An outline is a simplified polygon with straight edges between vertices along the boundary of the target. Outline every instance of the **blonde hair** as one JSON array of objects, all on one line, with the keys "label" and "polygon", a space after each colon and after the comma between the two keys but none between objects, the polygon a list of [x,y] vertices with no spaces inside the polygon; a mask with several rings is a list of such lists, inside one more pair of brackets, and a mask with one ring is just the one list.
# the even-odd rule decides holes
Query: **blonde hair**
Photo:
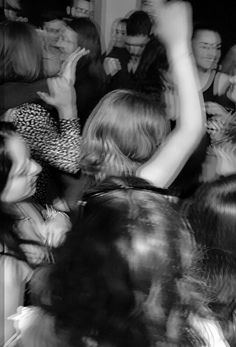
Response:
[{"label": "blonde hair", "polygon": [[0,24],[0,82],[19,81],[30,82],[42,77],[42,47],[40,39],[34,27],[27,23],[20,22],[8,21]]},{"label": "blonde hair", "polygon": [[116,90],[111,92],[104,97],[93,111],[86,123],[83,133],[81,160],[81,168],[87,174],[92,176],[99,181],[107,176],[114,175],[128,175],[135,174],[137,168],[148,160],[153,155],[167,133],[167,123],[164,114],[164,108],[157,102],[145,95],[133,91],[121,90]]}]

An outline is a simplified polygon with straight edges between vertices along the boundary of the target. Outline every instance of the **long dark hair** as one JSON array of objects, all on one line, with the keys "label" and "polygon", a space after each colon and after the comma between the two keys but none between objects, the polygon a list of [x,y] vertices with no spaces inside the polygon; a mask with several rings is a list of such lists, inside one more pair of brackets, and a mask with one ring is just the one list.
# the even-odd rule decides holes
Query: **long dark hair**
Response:
[{"label": "long dark hair", "polygon": [[235,331],[236,321],[235,317],[236,313],[236,257],[235,253],[236,247],[236,174],[231,176],[223,177],[211,182],[203,184],[197,191],[193,200],[185,206],[185,211],[195,236],[196,240],[203,255],[199,264],[202,270],[202,278],[206,281],[211,292],[211,299],[210,306],[216,315],[223,328],[224,335],[233,347],[236,343],[236,335]]},{"label": "long dark hair", "polygon": [[90,51],[88,55],[83,59],[89,61],[89,71],[92,76],[96,77],[102,81],[105,82],[106,77],[102,62],[101,46],[100,37],[98,30],[94,22],[93,22],[88,18],[77,18],[67,22],[67,26],[77,33],[78,39],[78,45],[79,47],[88,49]]},{"label": "long dark hair", "polygon": [[98,342],[99,346],[134,347],[145,347],[157,345],[170,346],[197,346],[197,333],[192,331],[191,336],[196,338],[190,341],[187,331],[188,326],[187,317],[189,312],[201,314],[203,303],[202,298],[185,272],[191,263],[192,251],[189,240],[184,231],[178,214],[163,196],[152,191],[148,183],[138,178],[132,177],[123,178],[113,177],[104,182],[92,192],[89,192],[81,203],[81,209],[78,219],[63,245],[58,252],[56,263],[49,276],[50,304],[46,308],[56,319],[56,326],[69,336],[71,346],[83,346],[82,339],[87,336]]}]

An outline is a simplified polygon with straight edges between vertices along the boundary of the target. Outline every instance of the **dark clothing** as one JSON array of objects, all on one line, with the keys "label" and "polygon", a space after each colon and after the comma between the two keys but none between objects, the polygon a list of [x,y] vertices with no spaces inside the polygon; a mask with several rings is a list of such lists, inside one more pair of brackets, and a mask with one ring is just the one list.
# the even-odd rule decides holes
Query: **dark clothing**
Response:
[{"label": "dark clothing", "polygon": [[76,74],[75,91],[76,89],[77,104],[78,114],[80,118],[80,125],[82,130],[85,124],[87,119],[92,111],[98,103],[102,97],[106,94],[106,89],[105,72],[104,73],[104,78],[100,78],[97,76],[91,74],[90,69],[90,64],[88,60],[82,58],[77,65]]},{"label": "dark clothing", "polygon": [[200,184],[199,179],[201,175],[202,171],[202,166],[205,160],[206,156],[206,152],[210,142],[208,134],[204,134],[199,144],[177,177],[170,187],[170,192],[182,199],[188,198],[192,196],[192,195],[199,186]]},{"label": "dark clothing", "polygon": [[122,70],[123,69],[126,68],[130,59],[130,55],[127,49],[122,47],[113,47],[111,51],[106,55],[106,57],[118,59],[121,65]]},{"label": "dark clothing", "polygon": [[39,80],[32,82],[7,82],[0,85],[0,117],[4,113],[9,109],[19,106],[25,103],[35,103],[40,104],[44,106],[43,102],[37,94],[37,91],[48,92],[47,83],[46,79],[41,79],[43,80]]},{"label": "dark clothing", "polygon": [[38,104],[32,104],[26,103],[14,109],[14,110],[11,114],[11,120],[30,148],[32,157],[39,163],[40,163],[43,169],[37,182],[36,200],[42,205],[50,204],[57,195],[58,186],[54,179],[52,169],[58,170],[74,174],[80,170],[80,130],[79,119],[73,119],[69,120],[63,119],[59,120],[55,119],[48,111]]},{"label": "dark clothing", "polygon": [[121,69],[117,74],[112,77],[109,85],[109,89],[112,90],[121,88],[134,90],[148,94],[153,96],[159,101],[162,97],[164,86],[162,75],[162,71],[166,66],[164,63],[165,58],[164,55],[165,54],[160,43],[157,39],[153,37],[147,44],[140,59],[139,65],[134,73],[128,71],[128,64]]}]

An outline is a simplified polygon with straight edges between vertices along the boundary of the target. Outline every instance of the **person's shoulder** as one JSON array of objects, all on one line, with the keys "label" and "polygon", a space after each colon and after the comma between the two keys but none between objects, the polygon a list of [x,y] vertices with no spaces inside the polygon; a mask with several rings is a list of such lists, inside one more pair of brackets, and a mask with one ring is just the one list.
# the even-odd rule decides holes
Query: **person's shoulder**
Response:
[{"label": "person's shoulder", "polygon": [[12,112],[16,111],[15,112],[16,114],[28,116],[29,115],[37,116],[38,115],[43,116],[47,114],[48,113],[47,109],[40,104],[36,103],[25,103],[21,105],[16,107]]}]

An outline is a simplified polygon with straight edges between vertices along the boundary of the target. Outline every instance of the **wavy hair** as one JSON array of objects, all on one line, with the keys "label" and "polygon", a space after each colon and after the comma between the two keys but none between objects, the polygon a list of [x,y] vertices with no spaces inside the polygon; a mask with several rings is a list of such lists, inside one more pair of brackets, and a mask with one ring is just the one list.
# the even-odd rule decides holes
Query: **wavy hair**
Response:
[{"label": "wavy hair", "polygon": [[167,134],[167,124],[164,116],[164,112],[160,105],[148,96],[134,91],[121,90],[117,90],[109,93],[101,100],[88,119],[83,132],[83,142],[81,152],[81,166],[83,171],[87,174],[94,177],[98,181],[110,175],[130,175],[135,174],[137,168],[150,159]]},{"label": "wavy hair", "polygon": [[192,202],[185,207],[186,213],[198,244],[203,253],[203,256],[199,264],[202,269],[202,277],[207,283],[212,295],[210,306],[221,323],[225,336],[232,346],[236,344],[236,336],[235,329],[236,323],[235,319],[236,309],[236,258],[235,254],[236,244],[236,175],[232,175],[220,178],[213,182],[206,183],[199,188]]},{"label": "wavy hair", "polygon": [[42,77],[43,66],[42,63],[42,48],[40,39],[34,27],[27,23],[11,21],[6,21],[0,24],[0,83],[14,81],[32,82]]},{"label": "wavy hair", "polygon": [[196,282],[189,275],[189,269],[192,263],[193,251],[191,240],[184,229],[180,217],[164,196],[151,191],[151,186],[143,180],[134,177],[118,178],[113,176],[84,197],[82,210],[73,228],[69,233],[64,245],[59,249],[54,266],[49,275],[50,303],[46,308],[55,318],[58,331],[64,331],[69,338],[71,346],[85,346],[80,342],[85,337],[95,340],[101,346],[108,344],[117,347],[147,347],[156,345],[171,346],[198,346],[200,336],[189,326],[188,317],[189,313],[205,314],[203,294],[196,287]]}]

